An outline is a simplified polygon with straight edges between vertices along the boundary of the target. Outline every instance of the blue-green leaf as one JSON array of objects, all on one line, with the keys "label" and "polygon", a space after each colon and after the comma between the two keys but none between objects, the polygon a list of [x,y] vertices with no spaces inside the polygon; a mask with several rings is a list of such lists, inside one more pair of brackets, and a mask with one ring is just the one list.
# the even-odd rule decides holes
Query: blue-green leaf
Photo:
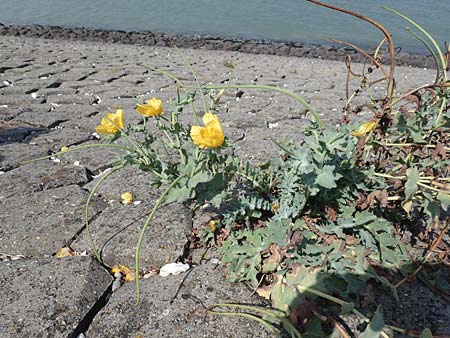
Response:
[{"label": "blue-green leaf", "polygon": [[419,338],[433,338],[433,337],[432,333],[430,329],[427,328],[423,330],[420,335]]},{"label": "blue-green leaf", "polygon": [[410,199],[410,197],[416,193],[418,189],[418,185],[417,184],[419,177],[419,171],[418,169],[414,167],[415,168],[410,168],[406,171],[407,181],[405,185],[405,198],[406,200]]},{"label": "blue-green leaf", "polygon": [[322,168],[322,172],[316,177],[315,183],[325,188],[330,189],[337,187],[337,185],[335,181],[342,177],[340,174],[336,174],[336,175],[333,173],[336,166],[326,165]]},{"label": "blue-green leaf", "polygon": [[381,311],[380,312],[380,307],[378,307],[372,319],[367,327],[364,331],[360,336],[360,338],[379,338],[380,334],[381,333],[384,326],[384,322]]}]

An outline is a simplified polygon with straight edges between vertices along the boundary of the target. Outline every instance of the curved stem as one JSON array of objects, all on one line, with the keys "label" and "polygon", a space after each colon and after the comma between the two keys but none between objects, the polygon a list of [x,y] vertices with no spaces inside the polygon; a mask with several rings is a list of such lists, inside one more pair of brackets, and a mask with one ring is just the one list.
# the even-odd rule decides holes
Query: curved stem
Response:
[{"label": "curved stem", "polygon": [[437,58],[436,54],[432,48],[425,39],[424,39],[414,32],[408,27],[405,27],[405,30],[409,33],[424,45],[430,53],[436,65],[436,73],[435,82],[433,83],[437,84],[439,80],[440,71],[441,67],[440,68],[439,62]]},{"label": "curved stem", "polygon": [[204,110],[204,114],[208,112],[208,108],[206,103],[206,99],[204,94],[202,90],[202,87],[199,80],[195,70],[191,64],[186,60],[185,61],[190,69],[193,76],[197,85],[197,87],[200,92],[201,97],[203,105]]},{"label": "curved stem", "polygon": [[208,310],[207,312],[212,314],[224,316],[238,317],[242,317],[250,319],[255,321],[259,323],[265,327],[271,334],[275,335],[279,338],[281,338],[281,334],[277,333],[273,325],[267,322],[258,316],[247,313],[233,312],[224,312]]},{"label": "curved stem", "polygon": [[[188,92],[184,83],[175,76],[169,73],[158,68],[141,65],[141,66],[154,72],[156,72],[173,80],[181,87],[187,96]],[[194,115],[198,123],[199,124],[200,124],[200,120],[197,113],[193,102],[190,103]]]},{"label": "curved stem", "polygon": [[131,152],[133,152],[133,150],[127,147],[119,145],[113,144],[106,144],[102,143],[100,144],[89,144],[80,146],[70,147],[69,149],[55,153],[54,154],[41,157],[26,161],[22,162],[20,162],[20,165],[23,165],[36,162],[42,160],[61,155],[74,151],[79,150],[96,147],[107,147],[119,149],[124,150]]},{"label": "curved stem", "polygon": [[450,192],[448,191],[443,190],[432,187],[423,183],[419,181],[418,180],[417,185],[422,187],[436,192],[445,194],[450,195]]},{"label": "curved stem", "polygon": [[435,122],[435,128],[437,128],[441,119],[447,103],[447,99],[445,97],[442,99],[442,103],[440,108],[439,111],[437,118]]},{"label": "curved stem", "polygon": [[383,26],[377,22],[372,19],[358,13],[331,5],[315,0],[305,0],[311,2],[324,7],[351,15],[356,17],[371,24],[377,28],[382,32],[388,43],[388,49],[390,57],[390,68],[387,89],[387,94],[386,96],[388,103],[387,107],[389,107],[392,99],[394,87],[394,81],[395,59],[395,49],[392,37],[388,30]]},{"label": "curved stem", "polygon": [[369,55],[366,51],[351,43],[333,38],[330,38],[330,40],[344,45],[347,45],[360,53],[373,62],[380,70],[383,74],[384,76],[383,80],[388,80],[389,77],[385,70],[383,66],[376,58]]},{"label": "curved stem", "polygon": [[95,193],[102,183],[111,175],[124,167],[125,166],[120,166],[113,169],[102,177],[99,180],[94,186],[89,195],[86,202],[85,207],[85,225],[89,240],[95,256],[98,261],[102,263],[102,260],[94,242],[92,234],[90,230],[89,217],[89,210],[90,202]]},{"label": "curved stem", "polygon": [[[350,304],[353,305],[353,304],[344,301],[340,299],[327,294],[322,292],[299,284],[297,288],[300,293],[305,292],[307,292],[328,300],[340,305]],[[354,308],[352,308],[352,312],[356,315],[360,317],[364,322],[369,323],[370,319],[363,314],[361,312]],[[383,326],[389,328],[394,331],[396,331],[402,333],[407,333],[407,330],[392,326],[388,325]],[[387,334],[382,331],[380,334],[385,338],[390,338]]]},{"label": "curved stem", "polygon": [[274,86],[264,85],[218,85],[220,86],[214,85],[208,85],[203,88],[210,89],[224,89],[231,88],[238,89],[236,88],[254,89],[258,89],[269,90],[279,92],[289,96],[294,99],[301,104],[310,111],[316,121],[321,129],[323,129],[324,125],[322,120],[316,111],[307,103],[305,99],[290,91],[280,88]]},{"label": "curved stem", "polygon": [[423,28],[417,23],[413,20],[399,12],[386,6],[382,6],[382,8],[400,17],[413,25],[420,31],[430,40],[439,56],[442,65],[443,77],[443,82],[447,82],[447,74],[446,72],[447,64],[443,54],[438,45],[435,39]]},{"label": "curved stem", "polygon": [[160,196],[156,202],[143,227],[140,233],[136,249],[135,258],[135,269],[136,277],[135,275],[136,285],[136,305],[138,305],[140,301],[140,296],[139,273],[139,268],[140,252],[143,239],[146,231],[157,210],[163,203],[165,198],[170,191],[180,180],[185,175],[183,175],[176,178],[166,189]]}]

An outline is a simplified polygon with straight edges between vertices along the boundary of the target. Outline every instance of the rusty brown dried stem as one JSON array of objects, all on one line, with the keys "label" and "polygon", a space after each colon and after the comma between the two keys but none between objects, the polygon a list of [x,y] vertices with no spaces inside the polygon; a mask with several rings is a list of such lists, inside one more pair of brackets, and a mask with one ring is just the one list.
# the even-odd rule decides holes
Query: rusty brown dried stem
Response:
[{"label": "rusty brown dried stem", "polygon": [[344,41],[333,38],[330,38],[330,40],[338,43],[346,45],[354,49],[372,61],[380,70],[383,74],[386,80],[388,80],[389,76],[385,70],[382,64],[372,56],[366,52],[366,51],[359,47],[349,42]]},{"label": "rusty brown dried stem", "polygon": [[414,94],[420,90],[425,89],[439,87],[446,87],[446,85],[441,83],[442,84],[426,84],[416,88],[404,94],[391,103],[389,107],[390,108],[399,102],[400,102],[406,98],[407,97]]},{"label": "rusty brown dried stem", "polygon": [[358,18],[371,24],[380,30],[383,34],[387,41],[388,45],[388,50],[390,58],[390,69],[388,79],[386,99],[386,105],[385,110],[389,109],[391,104],[393,94],[394,84],[395,57],[395,50],[393,40],[388,30],[383,26],[377,22],[372,19],[358,13],[345,9],[315,0],[305,0],[307,1],[330,9],[348,14]]},{"label": "rusty brown dried stem", "polygon": [[434,242],[431,247],[427,255],[423,261],[420,265],[412,274],[405,277],[399,282],[395,285],[395,288],[397,288],[407,281],[412,277],[415,277],[422,269],[424,265],[428,260],[431,256],[436,248],[438,247],[442,240],[450,223],[450,218],[448,218],[444,227],[438,237]]}]

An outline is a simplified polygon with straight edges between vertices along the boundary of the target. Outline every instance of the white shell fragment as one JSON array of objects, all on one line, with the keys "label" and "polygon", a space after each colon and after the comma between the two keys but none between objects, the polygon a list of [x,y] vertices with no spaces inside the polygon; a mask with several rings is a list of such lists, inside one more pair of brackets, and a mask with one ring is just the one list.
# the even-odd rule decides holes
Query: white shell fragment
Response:
[{"label": "white shell fragment", "polygon": [[161,267],[160,272],[159,271],[160,276],[165,277],[171,275],[176,275],[185,272],[190,269],[190,268],[189,264],[179,263],[170,263]]}]

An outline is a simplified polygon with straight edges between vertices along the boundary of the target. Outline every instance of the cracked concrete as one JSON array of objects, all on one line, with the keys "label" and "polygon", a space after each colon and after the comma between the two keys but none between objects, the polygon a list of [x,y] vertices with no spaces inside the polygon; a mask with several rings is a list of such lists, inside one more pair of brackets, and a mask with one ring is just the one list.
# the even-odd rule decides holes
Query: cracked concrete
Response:
[{"label": "cracked concrete", "polygon": [[45,258],[20,260],[0,263],[0,281],[3,304],[0,309],[0,330],[2,338],[33,337],[46,337],[50,338],[63,337],[69,337],[104,292],[112,282],[110,274],[104,269],[91,257],[72,257],[64,259]]},{"label": "cracked concrete", "polygon": [[[112,276],[92,257],[55,258],[54,254],[62,247],[69,245],[92,256],[84,224],[84,203],[96,180],[94,176],[105,170],[116,155],[114,151],[95,148],[69,153],[57,162],[50,160],[23,165],[24,161],[55,152],[65,146],[100,143],[92,134],[104,114],[117,108],[125,109],[127,123],[137,123],[141,118],[133,111],[136,102],[156,95],[166,101],[176,93],[173,81],[149,71],[140,65],[157,67],[173,73],[190,86],[195,85],[186,63],[191,61],[203,82],[219,83],[231,77],[234,83],[252,83],[269,84],[290,89],[303,96],[330,124],[340,123],[340,112],[345,96],[345,65],[340,62],[290,57],[246,54],[237,52],[177,49],[162,47],[0,36],[0,252],[25,259],[0,262],[0,297],[5,300],[0,311],[0,330],[2,337],[75,337],[82,332],[89,337],[267,337],[266,332],[256,323],[242,319],[205,316],[204,307],[220,301],[260,304],[243,285],[227,283],[220,270],[206,264],[198,266],[189,274],[164,278],[157,276],[142,281],[142,305],[134,307],[134,284],[129,282],[111,294]],[[125,264],[133,267],[137,235],[158,195],[157,191],[148,186],[148,178],[133,167],[108,178],[95,194],[89,213],[95,243],[101,248],[106,266]],[[227,137],[235,141],[237,154],[247,159],[258,161],[275,156],[276,150],[269,139],[300,138],[299,130],[304,121],[304,109],[291,99],[278,93],[243,89],[227,91],[222,99],[222,108],[219,114]],[[172,204],[161,209],[148,231],[142,252],[142,266],[149,269],[174,261],[182,254],[190,231],[191,215],[182,205]],[[434,72],[418,68],[400,67],[397,71],[398,91],[402,92],[433,80]],[[130,190],[142,204],[125,206],[120,203],[120,194]],[[385,88],[381,85],[374,91],[381,94]],[[192,116],[185,116],[184,121],[192,121]],[[224,64],[232,64],[234,69],[227,68]]]}]

